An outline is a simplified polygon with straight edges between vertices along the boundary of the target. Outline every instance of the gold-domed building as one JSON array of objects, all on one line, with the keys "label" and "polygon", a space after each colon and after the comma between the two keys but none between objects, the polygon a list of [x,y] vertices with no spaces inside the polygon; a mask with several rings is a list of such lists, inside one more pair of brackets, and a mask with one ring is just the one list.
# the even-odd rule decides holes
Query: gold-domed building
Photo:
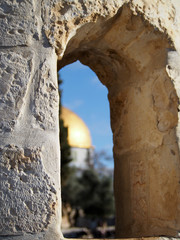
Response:
[{"label": "gold-domed building", "polygon": [[90,132],[87,126],[81,118],[76,114],[67,108],[63,107],[62,106],[61,113],[61,118],[64,122],[64,126],[68,128],[68,142],[71,148],[71,155],[73,160],[72,165],[80,169],[84,169],[88,167],[89,164],[92,164],[92,158],[93,150],[91,137]]}]

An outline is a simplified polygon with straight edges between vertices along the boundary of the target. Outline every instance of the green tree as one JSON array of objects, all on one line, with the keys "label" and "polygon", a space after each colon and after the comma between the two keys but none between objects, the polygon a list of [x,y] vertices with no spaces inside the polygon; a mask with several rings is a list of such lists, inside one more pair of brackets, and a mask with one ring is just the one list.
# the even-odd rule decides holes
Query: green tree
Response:
[{"label": "green tree", "polygon": [[60,137],[61,155],[61,183],[62,187],[65,186],[66,183],[68,179],[71,174],[71,168],[69,165],[69,164],[72,160],[71,156],[70,147],[68,141],[68,128],[64,126],[64,122],[61,118],[61,111],[62,105],[61,101],[62,97],[62,90],[61,88],[62,80],[60,77],[60,73],[58,77],[59,94],[60,98],[59,105],[59,114],[60,118],[59,119],[60,133]]},{"label": "green tree", "polygon": [[70,177],[66,185],[63,190],[63,194],[64,200],[70,204],[74,208],[79,208],[83,209],[86,216],[90,217],[106,217],[114,215],[114,202],[112,182],[112,177],[110,176],[100,175],[95,169],[89,169],[83,170],[81,175],[77,175],[76,170]]},{"label": "green tree", "polygon": [[82,199],[78,199],[78,202],[81,202],[81,206],[84,210],[85,214],[91,217],[97,216],[102,217],[106,217],[110,215],[113,215],[114,211],[114,202],[113,198],[112,181],[111,177],[103,175],[99,175],[95,170],[91,169],[89,170],[85,170],[79,180],[83,187],[81,189],[78,196],[82,197],[80,198]]}]

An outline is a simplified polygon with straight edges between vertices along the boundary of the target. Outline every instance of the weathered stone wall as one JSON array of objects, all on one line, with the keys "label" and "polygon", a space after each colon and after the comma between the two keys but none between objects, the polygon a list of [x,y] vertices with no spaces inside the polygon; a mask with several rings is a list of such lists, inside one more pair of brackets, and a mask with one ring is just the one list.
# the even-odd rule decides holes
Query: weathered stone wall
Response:
[{"label": "weathered stone wall", "polygon": [[[26,232],[28,239],[37,239],[36,234],[43,239],[59,239],[60,233],[60,168],[58,136],[58,104],[59,100],[57,82],[57,70],[56,65],[57,59],[55,51],[48,42],[43,31],[43,24],[40,1],[8,1],[2,0],[0,3],[0,109],[0,173],[1,177],[0,188],[0,203],[1,208],[0,213],[0,234],[3,240],[12,235],[20,236]],[[19,239],[26,239],[24,235]]]},{"label": "weathered stone wall", "polygon": [[180,59],[179,55],[180,51],[180,4],[178,0],[154,0],[150,1],[138,0],[104,0],[99,1],[83,0],[45,0],[39,1],[11,0],[1,0],[0,7],[0,135],[0,201],[1,205],[0,216],[0,239],[61,239],[60,214],[61,210],[60,195],[60,170],[58,130],[58,111],[57,62],[59,68],[78,59],[92,68],[96,73],[103,84],[108,87],[114,145],[115,173],[116,225],[117,237],[165,236],[177,236],[180,225],[180,191],[179,187],[180,171],[178,139],[179,135],[178,110]]}]

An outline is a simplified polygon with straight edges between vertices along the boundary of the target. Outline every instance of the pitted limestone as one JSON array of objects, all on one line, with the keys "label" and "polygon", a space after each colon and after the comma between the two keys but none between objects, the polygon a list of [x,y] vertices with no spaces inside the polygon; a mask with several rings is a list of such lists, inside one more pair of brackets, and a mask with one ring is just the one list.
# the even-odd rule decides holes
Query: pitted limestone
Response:
[{"label": "pitted limestone", "polygon": [[55,213],[56,201],[56,191],[48,175],[44,172],[41,157],[41,153],[40,149],[27,149],[18,148],[17,146],[9,145],[0,149],[0,164],[1,170],[0,174],[1,180],[0,205],[4,207],[0,211],[0,229],[1,235],[8,235],[17,234],[20,232],[39,232],[47,228],[51,220],[52,215]]},{"label": "pitted limestone", "polygon": [[16,51],[10,50],[4,50],[0,52],[0,86],[1,84],[0,93],[0,132],[8,132],[12,131],[17,120],[23,104],[26,100],[25,99],[26,92],[27,90],[27,86],[30,80],[30,76],[32,68],[33,54],[29,51],[24,49],[24,50],[21,49]]}]

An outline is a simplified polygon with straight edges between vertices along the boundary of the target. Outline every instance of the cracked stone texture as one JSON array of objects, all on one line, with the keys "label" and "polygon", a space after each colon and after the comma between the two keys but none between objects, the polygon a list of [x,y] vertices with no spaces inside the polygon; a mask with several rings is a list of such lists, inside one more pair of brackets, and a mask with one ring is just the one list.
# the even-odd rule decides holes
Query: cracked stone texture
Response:
[{"label": "cracked stone texture", "polygon": [[1,0],[0,7],[0,24],[1,32],[0,45],[6,47],[6,46],[10,46],[27,45],[29,40],[32,38],[38,38],[38,30],[37,32],[38,19],[35,15],[36,11],[35,1],[15,0],[16,1],[6,0]]},{"label": "cracked stone texture", "polygon": [[32,64],[33,54],[26,50],[22,51],[2,50],[0,53],[0,83],[1,87],[0,92],[0,132],[11,132],[19,115],[21,109],[24,101],[25,101],[25,97],[28,83],[29,82],[30,74],[32,68]]},{"label": "cracked stone texture", "polygon": [[39,73],[36,77],[36,81],[34,81],[34,98],[32,104],[32,111],[34,118],[35,116],[36,121],[42,129],[55,129],[57,126],[56,120],[57,118],[57,113],[53,111],[55,110],[53,109],[58,109],[58,103],[59,105],[58,99],[59,99],[57,95],[57,83],[52,80],[54,73],[52,74],[51,66],[49,66],[48,61],[45,60],[45,61],[40,64],[39,67]]},{"label": "cracked stone texture", "polygon": [[51,239],[56,240],[62,238],[60,230],[61,213],[60,192],[60,170],[58,124],[58,101],[57,70],[66,65],[78,59],[93,69],[101,81],[108,89],[114,146],[115,174],[116,224],[116,231],[117,237],[170,236],[177,236],[180,228],[180,191],[179,187],[180,175],[179,143],[178,139],[180,134],[179,113],[179,106],[180,89],[179,85],[180,61],[180,2],[176,0],[97,0],[46,0],[38,1],[12,0],[1,0],[0,7],[0,137],[1,190],[0,198],[4,205],[0,210],[1,222],[0,239],[27,240]]},{"label": "cracked stone texture", "polygon": [[[56,201],[56,191],[49,177],[44,171],[41,159],[41,153],[40,149],[21,149],[16,146],[11,145],[0,148],[1,161],[0,165],[1,169],[0,174],[1,182],[0,203],[1,207],[5,201],[7,206],[1,210],[0,222],[0,229],[1,235],[10,235],[13,233],[17,234],[22,231],[31,233],[43,231],[48,225],[52,217],[55,213]],[[8,200],[12,199],[12,201]]]}]

